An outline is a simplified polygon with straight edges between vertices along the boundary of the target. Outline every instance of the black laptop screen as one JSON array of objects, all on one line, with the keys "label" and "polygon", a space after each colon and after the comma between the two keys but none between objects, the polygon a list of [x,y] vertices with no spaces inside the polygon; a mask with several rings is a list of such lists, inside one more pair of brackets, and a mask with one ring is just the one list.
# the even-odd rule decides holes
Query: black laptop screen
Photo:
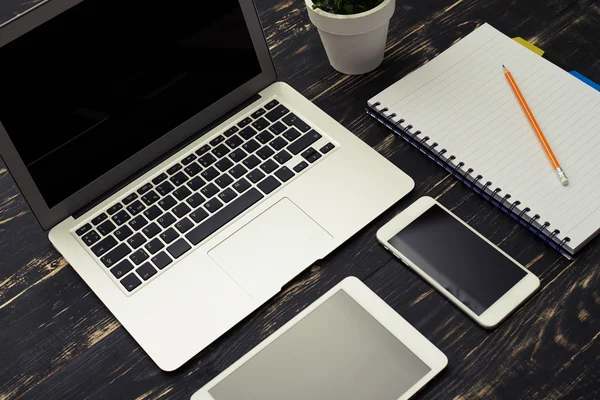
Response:
[{"label": "black laptop screen", "polygon": [[230,92],[262,72],[238,0],[218,0],[207,5],[201,1],[152,2],[137,0],[85,0],[0,49],[0,119],[49,207],[54,206]]}]

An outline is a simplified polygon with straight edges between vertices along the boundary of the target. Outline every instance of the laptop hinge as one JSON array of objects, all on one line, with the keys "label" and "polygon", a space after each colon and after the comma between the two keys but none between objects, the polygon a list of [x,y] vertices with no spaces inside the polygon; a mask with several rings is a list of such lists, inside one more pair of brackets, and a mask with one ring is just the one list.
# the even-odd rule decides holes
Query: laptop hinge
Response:
[{"label": "laptop hinge", "polygon": [[243,109],[262,98],[259,94],[255,95],[229,111],[213,122],[175,147],[169,150],[149,164],[134,173],[124,180],[73,213],[72,216],[77,219],[88,211],[126,186],[156,166],[212,129],[225,121]]}]

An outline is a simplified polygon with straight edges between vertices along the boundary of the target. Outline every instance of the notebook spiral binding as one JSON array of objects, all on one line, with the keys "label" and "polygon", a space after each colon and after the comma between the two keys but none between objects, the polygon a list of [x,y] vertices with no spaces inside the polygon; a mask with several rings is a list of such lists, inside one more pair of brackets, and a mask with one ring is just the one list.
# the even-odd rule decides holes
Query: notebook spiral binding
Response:
[{"label": "notebook spiral binding", "polygon": [[419,139],[420,131],[411,132],[413,125],[402,126],[406,121],[402,119],[394,121],[398,114],[392,113],[386,116],[385,112],[390,111],[385,107],[379,109],[380,101],[366,107],[367,114],[373,117],[407,141],[434,161],[493,205],[509,215],[552,247],[568,258],[572,258],[564,247],[571,239],[567,236],[557,244],[553,237],[560,234],[560,230],[556,229],[552,230],[548,229],[551,224],[547,220],[541,225],[538,221],[539,228],[534,225],[541,217],[538,213],[531,217],[526,214],[532,210],[528,207],[523,208],[519,213],[516,209],[522,203],[517,200],[508,205],[507,200],[511,198],[511,194],[500,195],[502,188],[497,188],[492,191],[488,189],[493,183],[489,181],[482,185],[483,175],[473,176],[474,170],[470,168],[462,175],[459,170],[466,165],[460,161],[453,166],[450,163],[457,159],[454,155],[444,156],[446,149],[434,150],[440,145],[436,142],[428,146],[429,135]]}]

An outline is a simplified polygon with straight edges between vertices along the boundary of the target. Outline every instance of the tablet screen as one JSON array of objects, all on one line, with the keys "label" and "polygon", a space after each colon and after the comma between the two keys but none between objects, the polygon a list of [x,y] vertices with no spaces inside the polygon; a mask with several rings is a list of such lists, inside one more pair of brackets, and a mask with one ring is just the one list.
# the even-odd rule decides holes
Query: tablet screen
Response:
[{"label": "tablet screen", "polygon": [[413,353],[343,290],[339,290],[323,303],[208,391],[215,400],[307,400],[329,400],[333,399],[358,400],[396,400],[429,372],[430,368]]}]

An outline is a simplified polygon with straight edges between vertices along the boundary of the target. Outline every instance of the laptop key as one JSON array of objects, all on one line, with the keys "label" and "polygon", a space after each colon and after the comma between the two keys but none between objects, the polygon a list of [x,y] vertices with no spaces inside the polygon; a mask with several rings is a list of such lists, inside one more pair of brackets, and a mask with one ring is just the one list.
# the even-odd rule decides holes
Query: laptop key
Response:
[{"label": "laptop key", "polygon": [[202,166],[206,168],[213,164],[215,161],[216,163],[216,159],[212,154],[208,153],[210,154],[206,154],[199,159],[199,161]]},{"label": "laptop key", "polygon": [[116,226],[110,221],[105,221],[97,227],[98,232],[103,236],[107,235],[115,229],[116,229]]},{"label": "laptop key", "polygon": [[109,236],[99,242],[94,246],[91,249],[94,254],[98,257],[99,257],[117,245],[117,242],[115,238],[111,236]]},{"label": "laptop key", "polygon": [[214,198],[205,203],[204,208],[210,212],[213,213],[215,212],[223,206],[223,204],[216,198]]},{"label": "laptop key", "polygon": [[233,149],[234,149],[240,146],[244,142],[239,136],[235,135],[227,140],[226,143],[227,145]]},{"label": "laptop key", "polygon": [[191,211],[190,207],[185,203],[181,203],[172,209],[172,213],[178,218],[181,218]]},{"label": "laptop key", "polygon": [[270,126],[269,129],[273,134],[278,135],[285,131],[287,128],[284,124],[279,121],[277,121],[277,122]]},{"label": "laptop key", "polygon": [[122,201],[124,205],[127,205],[134,201],[134,200],[138,198],[138,195],[135,193],[131,193],[131,194],[125,197]]},{"label": "laptop key", "polygon": [[202,167],[196,162],[193,162],[184,169],[185,172],[191,177],[192,177],[196,175],[202,171]]},{"label": "laptop key", "polygon": [[112,220],[118,225],[120,226],[121,225],[128,221],[132,217],[124,210],[121,211],[116,214],[117,215],[112,216]]},{"label": "laptop key", "polygon": [[274,175],[283,182],[287,182],[290,179],[295,175],[290,169],[285,166],[284,166],[277,170]]},{"label": "laptop key", "polygon": [[244,159],[247,155],[247,154],[244,150],[240,149],[236,149],[231,153],[229,154],[229,158],[235,162],[238,162]]},{"label": "laptop key", "polygon": [[176,219],[171,213],[167,212],[162,216],[157,219],[157,222],[164,228],[166,228],[175,223]]},{"label": "laptop key", "polygon": [[212,152],[217,158],[221,158],[228,154],[230,151],[230,149],[226,146],[223,144],[221,144],[213,149]]},{"label": "laptop key", "polygon": [[139,200],[136,200],[136,201],[128,206],[127,205],[127,210],[129,211],[132,216],[134,216],[138,214],[146,208]]},{"label": "laptop key", "polygon": [[225,203],[228,203],[236,197],[237,197],[237,194],[230,188],[228,188],[226,189],[217,196]]},{"label": "laptop key", "polygon": [[219,189],[213,184],[211,183],[201,189],[201,193],[207,198],[210,198],[219,192]]},{"label": "laptop key", "polygon": [[177,201],[170,195],[169,195],[160,200],[158,204],[164,211],[168,210],[177,204]]},{"label": "laptop key", "polygon": [[131,249],[124,243],[122,243],[101,258],[101,262],[107,267],[111,267],[117,263],[131,252]]},{"label": "laptop key", "polygon": [[139,265],[140,264],[144,261],[149,258],[149,256],[147,252],[143,249],[138,250],[132,254],[130,256],[131,261],[133,261],[135,265]]},{"label": "laptop key", "polygon": [[245,176],[253,183],[256,183],[265,177],[265,174],[261,171],[259,169],[255,169]]},{"label": "laptop key", "polygon": [[152,262],[157,268],[162,270],[164,268],[172,262],[171,258],[163,251],[159,253],[156,256],[151,259]]},{"label": "laptop key", "polygon": [[181,186],[172,193],[174,197],[181,201],[188,197],[192,193],[189,188],[185,186]]},{"label": "laptop key", "polygon": [[130,227],[126,226],[122,226],[114,232],[114,236],[120,241],[124,240],[133,234],[133,232]]},{"label": "laptop key", "polygon": [[186,182],[188,180],[189,180],[188,176],[182,172],[178,172],[177,174],[173,175],[170,179],[170,180],[175,186],[179,186]]},{"label": "laptop key", "polygon": [[[149,254],[154,254],[160,250],[164,247],[164,244],[157,238],[155,238],[149,242],[144,246],[147,251],[151,253]],[[162,233],[161,236],[162,238]]]},{"label": "laptop key", "polygon": [[129,222],[129,226],[136,231],[148,224],[148,221],[141,215],[139,215]]},{"label": "laptop key", "polygon": [[197,157],[195,154],[190,154],[182,160],[181,159],[181,164],[183,164],[185,166],[189,165],[190,163],[194,161]]},{"label": "laptop key", "polygon": [[315,152],[306,160],[309,161],[311,163],[313,163],[318,160],[318,159],[322,157],[320,152]]},{"label": "laptop key", "polygon": [[200,156],[204,155],[206,153],[210,150],[210,146],[208,145],[203,145],[203,146],[199,148],[196,152],[197,155]]},{"label": "laptop key", "polygon": [[249,153],[253,153],[255,151],[260,148],[260,145],[256,140],[252,139],[250,140],[242,146],[244,150],[245,150]]},{"label": "laptop key", "polygon": [[324,154],[326,154],[332,150],[335,146],[330,142],[329,142],[320,149],[320,152]]},{"label": "laptop key", "polygon": [[155,223],[154,222],[150,224],[143,228],[142,232],[150,239],[154,237],[161,232],[161,228]]},{"label": "laptop key", "polygon": [[144,211],[144,215],[151,221],[155,219],[162,214],[163,211],[157,206],[155,205]]},{"label": "laptop key", "polygon": [[293,126],[295,127],[302,132],[307,132],[310,128],[311,127],[293,113],[289,114],[282,119],[284,123],[285,123],[289,126]]},{"label": "laptop key", "polygon": [[214,165],[222,172],[226,172],[225,171],[233,166],[233,162],[228,158],[224,158],[220,160]]},{"label": "laptop key", "polygon": [[216,179],[215,182],[219,187],[223,189],[233,182],[233,180],[229,175],[225,173]]},{"label": "laptop key", "polygon": [[274,161],[270,159],[269,159],[260,166],[261,169],[267,174],[268,174],[274,171],[278,168],[278,164]]},{"label": "laptop key", "polygon": [[280,103],[276,100],[273,100],[271,101],[265,105],[265,108],[268,110],[270,110],[279,104]]},{"label": "laptop key", "polygon": [[316,151],[314,148],[310,147],[309,148],[302,152],[301,155],[302,157],[308,161],[308,159],[311,155],[315,153]]},{"label": "laptop key", "polygon": [[164,181],[168,177],[165,173],[161,173],[161,174],[154,178],[152,181],[153,184],[157,185]]},{"label": "laptop key", "polygon": [[217,177],[218,175],[219,177],[219,173],[214,167],[210,167],[201,174],[207,181],[211,181]]},{"label": "laptop key", "polygon": [[276,179],[272,176],[268,176],[267,178],[263,180],[257,185],[259,189],[261,189],[265,194],[269,194],[270,193],[280,186],[281,186],[281,183]]},{"label": "laptop key", "polygon": [[278,105],[278,106],[266,114],[265,116],[270,122],[274,122],[279,119],[283,116],[290,112],[289,111],[286,107],[282,105]]},{"label": "laptop key", "polygon": [[252,122],[252,119],[249,117],[247,117],[245,118],[236,125],[240,128],[242,128],[248,125]]},{"label": "laptop key", "polygon": [[282,150],[274,156],[274,158],[278,163],[283,164],[290,160],[292,157],[286,150]]},{"label": "laptop key", "polygon": [[157,273],[157,270],[149,263],[147,262],[142,265],[136,269],[137,274],[144,280],[148,280],[149,279]]},{"label": "laptop key", "polygon": [[256,138],[260,143],[264,144],[274,138],[273,134],[267,131],[264,131],[262,132],[256,136]]},{"label": "laptop key", "polygon": [[138,194],[141,195],[142,195],[147,192],[152,188],[152,184],[151,183],[147,183],[145,184],[137,190]]},{"label": "laptop key", "polygon": [[110,269],[111,273],[115,276],[115,278],[119,279],[129,272],[134,268],[130,261],[126,259],[121,262],[112,268]]},{"label": "laptop key", "polygon": [[167,168],[167,172],[169,175],[173,175],[174,174],[182,168],[181,164],[176,164],[174,165],[168,169]]},{"label": "laptop key", "polygon": [[207,218],[209,215],[204,209],[200,208],[190,213],[189,217],[190,216],[196,223],[200,223],[203,220]]},{"label": "laptop key", "polygon": [[205,201],[204,197],[200,194],[198,193],[194,193],[193,195],[186,199],[187,204],[193,208],[195,208],[199,206]]},{"label": "laptop key", "polygon": [[212,146],[216,146],[225,140],[225,138],[223,135],[219,135],[210,141],[209,144]]},{"label": "laptop key", "polygon": [[237,179],[239,178],[248,172],[248,171],[243,165],[239,164],[230,169],[229,171],[229,175],[230,173],[233,178]]},{"label": "laptop key", "polygon": [[91,224],[87,223],[75,231],[78,236],[81,236],[87,232],[91,230],[92,227]]},{"label": "laptop key", "polygon": [[113,215],[114,214],[118,211],[123,208],[123,205],[121,203],[117,203],[108,209],[107,212],[109,215]]},{"label": "laptop key", "polygon": [[288,143],[283,137],[277,137],[269,143],[271,147],[277,151],[278,151],[284,148]]},{"label": "laptop key", "polygon": [[268,127],[271,124],[266,119],[261,117],[252,123],[252,125],[257,131],[261,131]]},{"label": "laptop key", "polygon": [[251,155],[243,161],[243,163],[248,169],[252,169],[256,167],[256,166],[260,164],[260,160],[254,155]]},{"label": "laptop key", "polygon": [[192,180],[187,183],[187,184],[191,190],[196,191],[206,184],[206,183],[202,178],[198,177],[194,177]]},{"label": "laptop key", "polygon": [[243,178],[238,181],[234,183],[232,187],[239,193],[242,193],[248,189],[252,185],[245,179]]},{"label": "laptop key", "polygon": [[137,288],[142,283],[136,275],[132,273],[128,275],[120,281],[123,286],[125,287],[128,292],[130,292]]},{"label": "laptop key", "polygon": [[136,249],[146,242],[146,238],[139,233],[137,233],[126,241],[133,249]]},{"label": "laptop key", "polygon": [[244,140],[248,140],[254,136],[258,132],[251,127],[247,127],[245,128],[239,132],[239,134]]},{"label": "laptop key", "polygon": [[302,161],[293,168],[295,172],[299,173],[305,169],[309,165],[306,161]]},{"label": "laptop key", "polygon": [[172,228],[170,228],[160,234],[160,238],[167,244],[171,243],[173,241],[179,237],[179,233],[178,233]]},{"label": "laptop key", "polygon": [[263,160],[265,160],[275,153],[274,152],[270,147],[266,146],[264,146],[259,150],[255,153]]},{"label": "laptop key", "polygon": [[183,234],[193,227],[194,225],[187,217],[182,219],[175,224],[176,229]]},{"label": "laptop key", "polygon": [[96,231],[92,231],[82,236],[82,240],[86,245],[90,246],[97,242],[101,238]]},{"label": "laptop key", "polygon": [[160,196],[153,190],[149,192],[142,196],[142,201],[148,206],[152,205],[153,204],[160,199]]},{"label": "laptop key", "polygon": [[295,155],[299,153],[305,149],[310,146],[322,137],[318,132],[312,130],[294,142],[290,144],[286,149]]},{"label": "laptop key", "polygon": [[252,188],[244,194],[240,196],[235,200],[230,203],[220,211],[187,233],[186,237],[192,244],[196,245],[225,225],[241,214],[264,197],[257,189]]},{"label": "laptop key", "polygon": [[233,126],[224,132],[224,134],[226,137],[230,137],[231,136],[235,133],[239,131],[239,128],[235,126]]},{"label": "laptop key", "polygon": [[97,225],[103,221],[107,219],[107,215],[103,213],[92,219],[91,223],[94,225]]},{"label": "laptop key", "polygon": [[294,128],[290,128],[285,132],[283,133],[283,137],[284,137],[290,142],[292,142],[302,135],[301,134],[299,131]]},{"label": "laptop key", "polygon": [[167,247],[167,251],[171,254],[172,257],[176,259],[180,257],[189,250],[191,249],[191,246],[182,238]]},{"label": "laptop key", "polygon": [[267,112],[263,109],[261,108],[255,111],[255,112],[251,114],[251,117],[255,119],[259,118],[261,116]]},{"label": "laptop key", "polygon": [[162,196],[164,196],[171,192],[174,188],[175,187],[168,182],[165,182],[156,187],[156,191]]}]

